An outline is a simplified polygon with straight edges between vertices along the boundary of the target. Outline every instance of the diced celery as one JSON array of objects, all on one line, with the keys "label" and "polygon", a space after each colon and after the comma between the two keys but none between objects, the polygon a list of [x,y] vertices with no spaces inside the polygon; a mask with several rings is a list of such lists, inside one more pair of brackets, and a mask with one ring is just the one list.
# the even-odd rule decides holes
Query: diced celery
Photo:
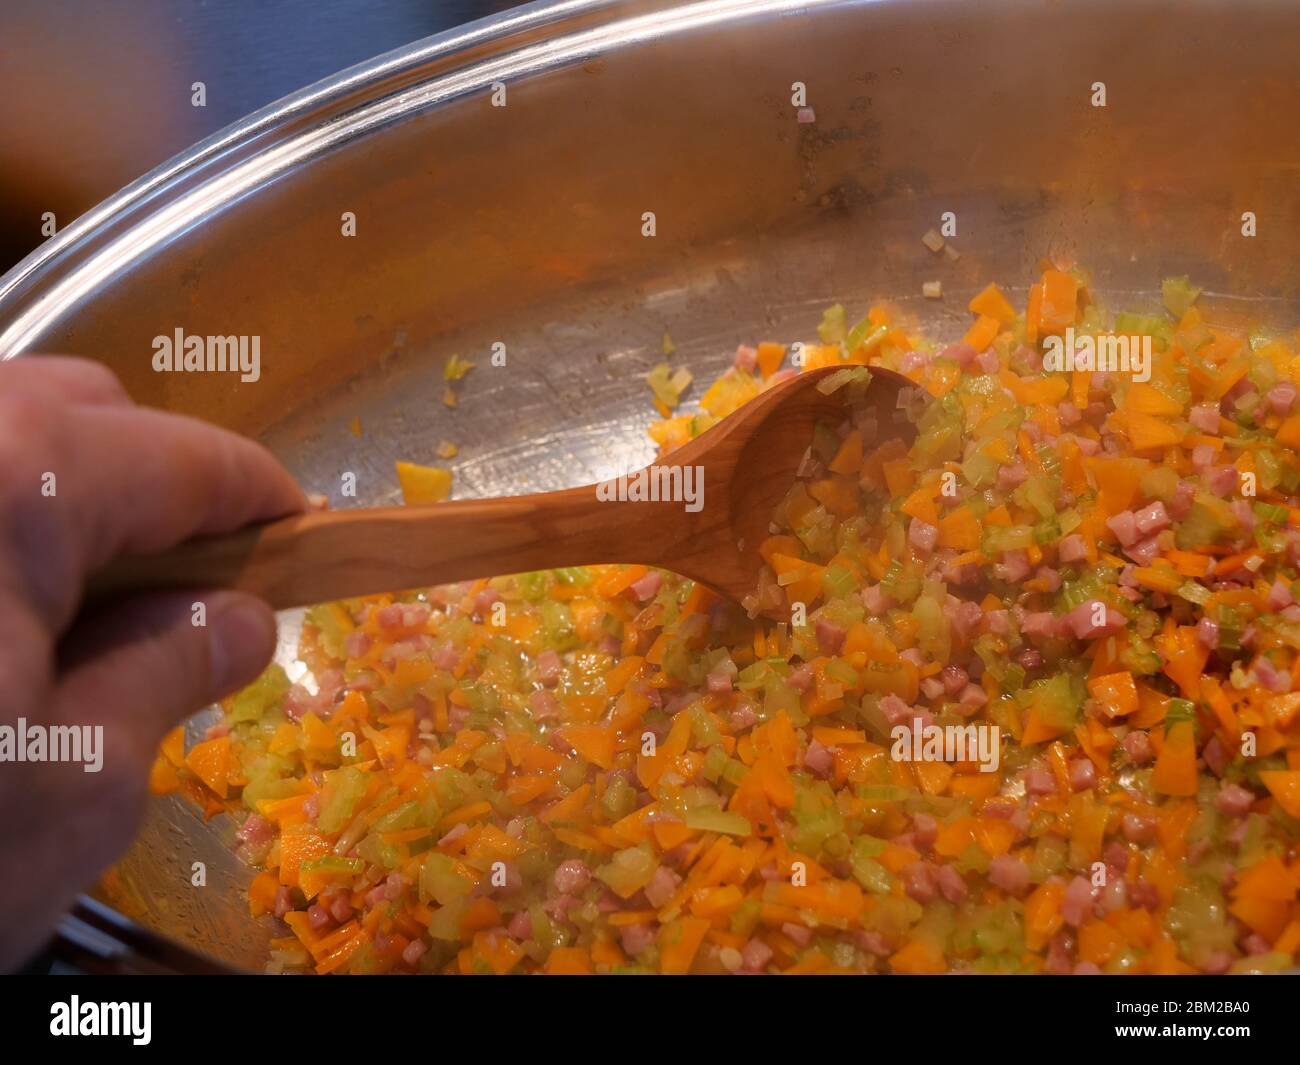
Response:
[{"label": "diced celery", "polygon": [[461,940],[460,924],[471,904],[463,897],[459,897],[437,909],[429,919],[428,928],[431,937],[438,940],[456,942]]},{"label": "diced celery", "polygon": [[332,603],[315,606],[307,610],[305,620],[318,628],[323,647],[332,658],[343,658],[342,644],[344,640],[356,627],[351,618],[340,604]]},{"label": "diced celery", "polygon": [[844,340],[847,330],[846,312],[843,305],[837,303],[825,309],[820,323],[817,328],[818,336],[824,344],[839,344]]},{"label": "diced celery", "polygon": [[306,860],[301,863],[300,870],[306,872],[322,872],[341,878],[346,876],[362,874],[365,870],[365,862],[359,858],[352,858],[335,855],[325,855],[317,858]]},{"label": "diced celery", "polygon": [[845,350],[851,354],[861,348],[873,349],[884,337],[888,331],[888,327],[884,325],[877,326],[868,318],[864,318],[851,329],[845,338],[844,345]]},{"label": "diced celery", "polygon": [[1005,674],[1001,681],[1001,688],[1003,692],[1012,693],[1019,691],[1023,688],[1026,676],[1026,670],[1016,662],[1007,663]]},{"label": "diced celery", "polygon": [[357,806],[366,793],[369,781],[368,773],[353,767],[344,767],[324,773],[317,825],[323,832],[332,833],[340,831],[352,820]]},{"label": "diced celery", "polygon": [[940,599],[930,593],[918,597],[913,607],[912,614],[918,624],[918,646],[930,659],[941,662],[947,661],[951,651],[951,640],[948,620]]},{"label": "diced celery", "polygon": [[704,777],[712,783],[716,783],[721,779],[729,760],[725,751],[719,744],[709,748],[706,753],[702,772]]},{"label": "diced celery", "polygon": [[815,856],[819,854],[828,840],[843,830],[843,818],[834,800],[834,796],[827,785],[820,783],[813,785],[796,785],[794,805],[792,811],[795,826],[792,836],[793,845],[802,852]]},{"label": "diced celery", "polygon": [[837,658],[828,661],[825,666],[825,672],[828,678],[849,687],[855,687],[859,679],[858,671],[849,663],[843,659]]},{"label": "diced celery", "polygon": [[1274,525],[1279,525],[1286,522],[1290,514],[1286,507],[1261,501],[1256,501],[1253,508],[1256,515],[1260,521],[1267,522]]},{"label": "diced celery", "polygon": [[571,613],[567,604],[554,600],[548,599],[539,603],[538,609],[541,616],[542,633],[547,646],[558,651],[571,649],[577,642]]},{"label": "diced celery", "polygon": [[873,858],[860,854],[855,851],[849,861],[855,879],[866,889],[877,894],[888,894],[892,891],[893,878],[886,868]]},{"label": "diced celery", "polygon": [[473,883],[456,871],[454,862],[450,857],[439,852],[435,852],[428,855],[421,867],[418,882],[418,893],[422,902],[436,901],[440,906],[449,906],[468,896],[473,888]]},{"label": "diced celery", "polygon": [[1161,500],[1166,503],[1172,502],[1176,495],[1180,480],[1177,471],[1167,466],[1162,465],[1153,467],[1142,476],[1141,483],[1141,492],[1144,497]]},{"label": "diced celery", "polygon": [[1114,330],[1115,334],[1132,335],[1150,335],[1153,339],[1153,345],[1157,351],[1163,352],[1167,349],[1172,338],[1172,328],[1166,319],[1154,316],[1123,312],[1116,316]]},{"label": "diced celery", "polygon": [[614,775],[609,778],[609,783],[601,800],[601,808],[611,820],[618,820],[630,813],[635,806],[636,796],[635,791],[621,775]]},{"label": "diced celery", "polygon": [[1069,730],[1076,724],[1085,696],[1082,684],[1069,674],[1062,672],[1034,682],[1025,691],[1025,695],[1044,723],[1061,731]]},{"label": "diced celery", "polygon": [[1122,665],[1135,674],[1146,676],[1155,674],[1162,668],[1163,660],[1146,639],[1135,633],[1131,633],[1128,646],[1121,651],[1119,658]]},{"label": "diced celery", "polygon": [[550,579],[550,574],[544,570],[519,574],[515,579],[521,595],[525,600],[536,601],[541,599],[545,596]]},{"label": "diced celery", "polygon": [[421,826],[421,813],[420,804],[414,800],[400,806],[386,814],[374,823],[374,829],[379,832],[388,832],[399,831]]},{"label": "diced celery", "polygon": [[1217,623],[1219,627],[1219,647],[1224,650],[1232,651],[1241,649],[1240,639],[1245,627],[1238,610],[1227,606],[1220,606],[1218,612]]},{"label": "diced celery", "polygon": [[242,803],[252,809],[256,809],[259,801],[279,799],[300,794],[301,788],[298,779],[291,777],[282,777],[275,769],[266,769],[259,773],[250,773],[248,782],[241,793]]},{"label": "diced celery", "polygon": [[692,704],[689,710],[691,721],[691,731],[692,735],[691,746],[697,749],[704,749],[721,742],[721,733],[715,720],[698,702]]},{"label": "diced celery", "polygon": [[1095,597],[1100,591],[1103,584],[1099,570],[1084,570],[1075,580],[1064,582],[1058,597],[1058,610],[1062,613],[1066,613],[1083,603]]},{"label": "diced celery", "polygon": [[388,869],[395,869],[401,861],[401,856],[396,846],[385,842],[377,832],[371,832],[357,844],[356,853],[368,863]]},{"label": "diced celery", "polygon": [[1232,954],[1236,934],[1228,920],[1227,908],[1219,890],[1207,881],[1201,880],[1195,885],[1187,885],[1177,888],[1164,919],[1165,928],[1177,941],[1184,955],[1194,964],[1203,963],[1213,956],[1225,952]]},{"label": "diced celery", "polygon": [[1201,289],[1192,285],[1187,276],[1166,278],[1162,283],[1162,301],[1165,307],[1174,318],[1179,319],[1189,310],[1201,293]]},{"label": "diced celery", "polygon": [[687,811],[684,817],[685,824],[692,829],[746,837],[752,834],[752,825],[743,815],[711,806],[703,806]]},{"label": "diced celery", "polygon": [[593,578],[590,570],[585,567],[565,567],[557,569],[554,572],[561,584],[582,586],[590,583]]},{"label": "diced celery", "polygon": [[976,450],[962,464],[963,477],[973,487],[977,489],[983,489],[992,485],[996,479],[999,467],[996,460]]},{"label": "diced celery", "polygon": [[901,788],[894,784],[864,784],[858,790],[858,797],[864,802],[901,802],[916,794],[908,788]]},{"label": "diced celery", "polygon": [[1008,526],[994,525],[987,528],[983,537],[982,550],[987,556],[995,556],[1007,551],[1027,549],[1035,543],[1033,526]]},{"label": "diced celery", "polygon": [[1056,501],[1059,494],[1059,488],[1054,478],[1041,475],[1032,475],[1015,491],[1014,497],[1037,512],[1042,519],[1054,518],[1057,510]]},{"label": "diced celery", "polygon": [[596,876],[621,897],[629,897],[648,882],[658,861],[650,847],[643,845],[616,851],[610,861],[596,870]]},{"label": "diced celery", "polygon": [[827,568],[823,577],[823,587],[827,598],[839,598],[849,596],[857,590],[857,582],[852,572],[846,568],[832,565]]},{"label": "diced celery", "polygon": [[260,718],[287,693],[291,685],[283,667],[273,662],[254,682],[233,697],[226,718],[229,723],[256,720]]},{"label": "diced celery", "polygon": [[748,936],[757,926],[761,918],[762,904],[757,897],[748,897],[732,914],[730,920],[731,931],[740,935]]}]

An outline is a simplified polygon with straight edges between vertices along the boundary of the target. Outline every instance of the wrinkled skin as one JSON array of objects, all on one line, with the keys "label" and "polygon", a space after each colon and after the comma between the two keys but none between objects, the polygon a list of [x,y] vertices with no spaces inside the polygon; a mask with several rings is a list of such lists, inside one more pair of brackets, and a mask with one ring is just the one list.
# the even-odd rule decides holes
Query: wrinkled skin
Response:
[{"label": "wrinkled skin", "polygon": [[[118,555],[157,552],[197,534],[216,533],[304,509],[303,493],[267,451],[249,440],[195,420],[136,406],[110,371],[86,360],[45,356],[0,363],[0,724],[103,725],[102,771],[88,774],[81,763],[0,763],[0,966],[9,972],[38,950],[71,900],[129,845],[141,815],[149,766],[161,737],[184,717],[255,678],[274,650],[275,618],[266,603],[240,592],[202,591],[124,596],[93,612],[81,611],[87,577]],[[206,628],[192,624],[194,603],[206,604]],[[46,473],[56,475],[53,498],[41,492]]]}]

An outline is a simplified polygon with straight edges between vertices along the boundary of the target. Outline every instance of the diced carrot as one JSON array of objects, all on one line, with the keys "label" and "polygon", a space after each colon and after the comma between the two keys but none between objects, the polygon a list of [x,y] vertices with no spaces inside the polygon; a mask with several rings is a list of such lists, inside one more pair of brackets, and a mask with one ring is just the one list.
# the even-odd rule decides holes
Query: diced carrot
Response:
[{"label": "diced carrot", "polygon": [[250,916],[257,917],[274,911],[280,885],[279,878],[275,871],[267,870],[258,873],[251,882],[248,891]]},{"label": "diced carrot", "polygon": [[1042,292],[1039,310],[1039,332],[1043,335],[1060,334],[1077,320],[1078,281],[1071,275],[1056,269],[1045,270],[1041,280]]},{"label": "diced carrot", "polygon": [[1026,339],[1031,343],[1037,342],[1042,332],[1042,310],[1044,287],[1041,281],[1030,286],[1027,304],[1026,315]]},{"label": "diced carrot", "polygon": [[931,940],[919,937],[912,938],[888,959],[890,966],[895,973],[903,975],[937,975],[946,972],[948,967],[942,951]]},{"label": "diced carrot", "polygon": [[1260,780],[1281,808],[1293,818],[1300,818],[1300,770],[1264,770],[1259,773]]},{"label": "diced carrot", "polygon": [[1180,687],[1188,699],[1197,700],[1200,695],[1200,682],[1209,654],[1208,649],[1198,640],[1193,626],[1181,626],[1162,637],[1162,651],[1165,659],[1162,671]]},{"label": "diced carrot", "polygon": [[1001,324],[997,318],[989,315],[981,315],[970,327],[963,338],[964,342],[970,345],[978,352],[984,352],[994,340],[1001,328]]},{"label": "diced carrot", "polygon": [[685,916],[663,924],[658,935],[661,974],[669,975],[684,975],[688,973],[701,943],[710,926],[710,922],[705,918]]},{"label": "diced carrot", "polygon": [[861,431],[853,430],[843,439],[837,452],[828,467],[830,471],[837,474],[846,475],[856,474],[862,466],[863,458],[863,441]]},{"label": "diced carrot", "polygon": [[1026,898],[1024,906],[1025,933],[1025,944],[1032,950],[1042,950],[1053,936],[1064,924],[1061,908],[1064,896],[1064,884],[1058,880],[1047,880],[1041,884]]},{"label": "diced carrot", "polygon": [[785,345],[771,342],[759,342],[757,349],[757,364],[762,378],[766,380],[776,373],[785,357],[786,351]]},{"label": "diced carrot", "polygon": [[1228,911],[1249,928],[1270,942],[1279,936],[1288,922],[1292,908],[1291,903],[1245,896],[1241,896],[1234,899],[1228,906]]},{"label": "diced carrot", "polygon": [[1300,415],[1291,415],[1279,426],[1274,435],[1276,440],[1280,443],[1295,450],[1300,450]]},{"label": "diced carrot", "polygon": [[447,469],[426,466],[403,461],[396,461],[396,470],[404,501],[409,505],[441,502],[449,496],[452,485],[452,472]]},{"label": "diced carrot", "polygon": [[935,501],[935,485],[921,485],[900,505],[901,512],[930,524],[936,524],[939,520],[938,510]]},{"label": "diced carrot", "polygon": [[506,935],[487,931],[476,933],[473,940],[473,952],[476,957],[485,961],[495,975],[505,975],[515,968],[524,955],[522,946]]},{"label": "diced carrot", "polygon": [[209,789],[222,798],[226,798],[232,765],[231,741],[229,735],[203,741],[195,745],[186,756],[185,764]]},{"label": "diced carrot", "polygon": [[938,523],[938,546],[964,551],[978,550],[982,542],[982,527],[969,506],[961,506],[952,510],[941,518]]},{"label": "diced carrot", "polygon": [[1113,927],[1104,921],[1094,918],[1084,921],[1078,932],[1078,956],[1080,960],[1100,967],[1122,952],[1125,946],[1123,938]]},{"label": "diced carrot", "polygon": [[1113,516],[1131,508],[1138,495],[1142,478],[1150,467],[1150,462],[1144,459],[1127,457],[1091,457],[1084,460],[1085,468],[1096,483],[1099,492],[1102,509],[1107,516]]},{"label": "diced carrot", "polygon": [[160,745],[160,753],[175,766],[179,768],[185,762],[185,729],[183,725],[174,728],[167,733]]},{"label": "diced carrot", "polygon": [[591,975],[593,971],[591,956],[586,949],[578,947],[557,947],[552,949],[547,958],[545,969],[548,975]]},{"label": "diced carrot", "polygon": [[614,729],[606,724],[567,724],[560,731],[565,743],[572,747],[586,761],[605,770],[614,769],[614,760],[616,745]]},{"label": "diced carrot", "polygon": [[1062,735],[1065,729],[1046,723],[1038,712],[1036,708],[1031,707],[1025,717],[1024,729],[1020,739],[1021,744],[1026,746],[1048,741]]},{"label": "diced carrot", "polygon": [[299,867],[302,862],[321,857],[332,852],[332,844],[315,831],[314,826],[304,824],[287,826],[282,831],[279,839],[280,861],[279,878],[281,884],[290,887],[298,886]]},{"label": "diced carrot", "polygon": [[1197,793],[1196,745],[1194,727],[1192,721],[1177,721],[1166,733],[1164,743],[1157,758],[1153,773],[1152,786],[1161,794],[1177,796],[1193,796]]},{"label": "diced carrot", "polygon": [[1135,450],[1140,451],[1177,446],[1182,440],[1182,433],[1167,422],[1153,415],[1130,411],[1126,417],[1127,429],[1131,445]]},{"label": "diced carrot", "polygon": [[1090,678],[1087,683],[1089,691],[1109,717],[1113,718],[1128,715],[1137,710],[1139,706],[1138,692],[1131,672],[1126,671]]},{"label": "diced carrot", "polygon": [[1260,859],[1239,874],[1231,890],[1234,896],[1288,903],[1294,900],[1300,887],[1296,872],[1290,868],[1274,853]]},{"label": "diced carrot", "polygon": [[968,306],[970,311],[978,315],[991,317],[1003,325],[1010,326],[1015,322],[1015,310],[996,284],[990,283],[971,300]]},{"label": "diced carrot", "polygon": [[176,766],[164,756],[158,755],[151,765],[148,780],[148,787],[150,794],[157,796],[170,794],[180,789],[181,783]]}]

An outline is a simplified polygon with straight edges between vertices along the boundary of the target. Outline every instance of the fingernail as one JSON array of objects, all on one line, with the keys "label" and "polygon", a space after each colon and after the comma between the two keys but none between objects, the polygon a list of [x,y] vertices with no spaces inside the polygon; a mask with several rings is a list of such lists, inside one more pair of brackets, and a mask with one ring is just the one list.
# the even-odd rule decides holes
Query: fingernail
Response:
[{"label": "fingernail", "polygon": [[215,698],[221,697],[247,684],[258,676],[274,652],[276,641],[275,615],[264,602],[254,597],[238,593],[222,593],[207,600],[210,638],[210,674]]}]

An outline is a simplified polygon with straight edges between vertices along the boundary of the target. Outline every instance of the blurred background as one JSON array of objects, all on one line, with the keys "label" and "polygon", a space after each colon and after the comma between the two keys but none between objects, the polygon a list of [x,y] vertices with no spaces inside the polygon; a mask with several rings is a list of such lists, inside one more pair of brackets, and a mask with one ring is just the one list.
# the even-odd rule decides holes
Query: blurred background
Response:
[{"label": "blurred background", "polygon": [[[515,6],[516,0],[65,0],[0,0],[0,275],[43,241],[42,215],[52,212],[60,229],[95,204],[181,150],[278,98],[349,66],[412,41]],[[206,86],[206,107],[192,106],[192,85],[199,80]]]}]

